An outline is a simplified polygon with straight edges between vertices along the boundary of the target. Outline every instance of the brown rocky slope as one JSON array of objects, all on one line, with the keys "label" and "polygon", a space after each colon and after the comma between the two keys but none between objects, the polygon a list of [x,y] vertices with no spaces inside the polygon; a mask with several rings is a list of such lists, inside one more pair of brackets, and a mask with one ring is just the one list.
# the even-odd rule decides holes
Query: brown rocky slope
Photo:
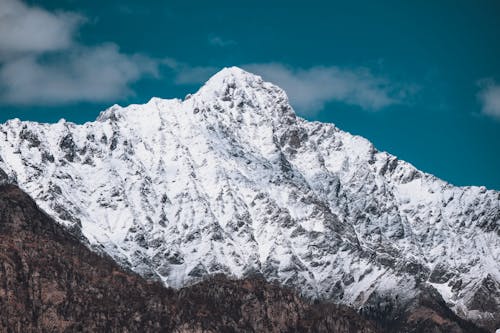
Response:
[{"label": "brown rocky slope", "polygon": [[405,314],[395,322],[385,324],[384,329],[347,307],[321,303],[313,304],[301,298],[290,290],[267,282],[259,278],[232,280],[219,276],[176,291],[164,287],[157,283],[146,281],[137,275],[125,271],[110,259],[96,254],[39,210],[33,200],[14,185],[0,185],[0,332],[241,332],[381,332],[385,331],[412,332],[469,332],[480,331],[472,325],[460,321],[446,313],[436,313],[433,306],[421,311],[414,311],[411,316]]}]

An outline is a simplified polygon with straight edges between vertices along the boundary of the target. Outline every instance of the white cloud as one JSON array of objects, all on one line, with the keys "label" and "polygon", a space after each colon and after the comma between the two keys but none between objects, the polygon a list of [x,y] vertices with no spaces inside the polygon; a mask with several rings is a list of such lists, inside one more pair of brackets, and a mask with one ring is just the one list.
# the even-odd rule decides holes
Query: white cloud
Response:
[{"label": "white cloud", "polygon": [[75,33],[84,19],[79,14],[62,12],[54,13],[40,8],[28,6],[18,0],[0,0],[0,103],[18,105],[53,104],[61,104],[82,101],[114,101],[128,96],[133,93],[129,85],[146,75],[157,75],[160,61],[139,55],[129,55],[121,53],[116,45],[110,43],[92,46],[84,46],[75,41]]},{"label": "white cloud", "polygon": [[35,53],[65,49],[71,46],[74,32],[84,20],[80,15],[64,12],[52,13],[36,7],[29,7],[17,0],[0,0],[0,57],[4,58],[12,56],[17,56],[21,53]]},{"label": "white cloud", "polygon": [[482,106],[481,112],[485,115],[500,119],[500,85],[496,84],[492,79],[483,79],[478,82],[480,89],[477,96]]},{"label": "white cloud", "polygon": [[125,97],[133,93],[129,87],[129,83],[138,80],[145,74],[157,75],[157,66],[156,62],[146,57],[125,55],[120,53],[117,46],[112,43],[91,48],[79,47],[56,57],[52,59],[42,61],[33,56],[28,56],[6,63],[0,72],[0,81],[3,89],[0,95],[4,103],[20,105],[47,104],[62,104],[80,101],[109,101],[115,98]]},{"label": "white cloud", "polygon": [[412,86],[395,83],[383,77],[376,76],[369,70],[364,68],[352,69],[344,69],[332,66],[328,67],[314,67],[307,69],[292,69],[278,63],[266,63],[264,64],[250,64],[242,66],[251,72],[261,75],[264,79],[274,83],[283,88],[287,93],[293,106],[302,114],[313,114],[323,108],[327,102],[336,101],[358,106],[367,110],[376,111],[391,105],[404,103],[417,89]]}]

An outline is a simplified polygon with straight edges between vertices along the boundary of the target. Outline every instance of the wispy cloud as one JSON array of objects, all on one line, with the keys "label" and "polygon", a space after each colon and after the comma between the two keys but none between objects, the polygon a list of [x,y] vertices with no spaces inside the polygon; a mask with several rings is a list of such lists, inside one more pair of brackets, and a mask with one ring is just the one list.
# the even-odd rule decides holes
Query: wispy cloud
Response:
[{"label": "wispy cloud", "polygon": [[236,41],[228,39],[225,39],[220,36],[215,35],[211,34],[213,35],[209,35],[208,40],[209,44],[213,46],[221,47],[225,47],[232,46],[237,44]]},{"label": "wispy cloud", "polygon": [[367,68],[348,69],[331,66],[325,67],[314,67],[307,69],[294,69],[278,63],[266,63],[264,64],[252,64],[244,65],[243,68],[260,75],[266,80],[270,81],[280,86],[287,92],[293,106],[302,114],[313,114],[322,109],[328,102],[337,101],[358,106],[366,110],[377,111],[391,105],[405,103],[416,91],[416,86],[394,82],[384,76],[376,76]]},{"label": "wispy cloud", "polygon": [[481,104],[481,110],[482,114],[499,119],[500,119],[500,85],[496,83],[493,79],[483,79],[478,82],[480,89],[477,95],[478,99]]},{"label": "wispy cloud", "polygon": [[0,9],[0,103],[18,105],[59,104],[83,101],[111,101],[123,98],[133,93],[129,85],[146,75],[156,75],[161,61],[144,56],[120,53],[119,47],[112,43],[89,46],[82,45],[76,41],[75,35],[85,18],[76,13],[62,12],[51,12],[41,8],[29,6],[18,0],[3,0]]},{"label": "wispy cloud", "polygon": [[137,80],[147,73],[153,75],[157,74],[157,63],[149,58],[138,55],[129,56],[122,54],[113,43],[91,48],[79,47],[49,60],[45,59],[43,63],[35,56],[27,56],[5,63],[0,72],[0,82],[3,91],[0,95],[1,99],[4,103],[18,105],[45,105],[62,104],[79,101],[108,101],[134,94],[128,85]]}]

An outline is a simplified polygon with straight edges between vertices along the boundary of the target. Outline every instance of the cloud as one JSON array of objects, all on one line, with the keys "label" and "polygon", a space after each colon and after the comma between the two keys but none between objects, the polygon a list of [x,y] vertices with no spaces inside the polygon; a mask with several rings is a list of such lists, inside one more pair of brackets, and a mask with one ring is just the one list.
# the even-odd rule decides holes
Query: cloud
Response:
[{"label": "cloud", "polygon": [[15,105],[63,104],[84,101],[94,102],[113,101],[134,94],[129,85],[147,75],[157,75],[161,61],[140,55],[130,55],[121,53],[117,45],[111,43],[89,46],[82,45],[75,40],[75,34],[85,19],[78,14],[63,12],[50,12],[41,8],[28,6],[18,0],[0,0],[2,4],[0,8],[0,103]]},{"label": "cloud", "polygon": [[17,0],[1,0],[0,13],[0,57],[5,58],[13,56],[18,56],[23,53],[35,53],[65,49],[71,46],[73,42],[73,35],[75,31],[84,20],[82,16],[72,13],[62,12],[52,13],[36,7],[29,7]]},{"label": "cloud", "polygon": [[416,90],[416,86],[395,83],[385,77],[375,76],[367,68],[347,69],[332,66],[326,67],[320,66],[307,69],[293,69],[278,63],[265,63],[263,64],[250,64],[242,66],[248,71],[261,75],[264,79],[272,82],[283,88],[287,93],[293,106],[302,114],[313,114],[324,108],[325,104],[331,101],[337,101],[358,106],[366,110],[376,111],[391,105],[404,103]]},{"label": "cloud", "polygon": [[106,44],[97,47],[87,48],[82,46],[48,60],[42,61],[34,56],[28,56],[6,63],[0,72],[0,81],[3,89],[0,95],[4,103],[19,105],[63,104],[80,101],[108,101],[133,94],[128,84],[139,79],[145,74],[158,75],[158,64],[149,58],[136,55],[130,56],[120,53],[117,46],[113,44]]},{"label": "cloud", "polygon": [[222,37],[214,35],[210,35],[208,39],[209,44],[213,46],[223,47],[232,46],[237,44],[236,42],[232,40],[224,39]]},{"label": "cloud", "polygon": [[477,97],[481,104],[481,112],[485,115],[500,119],[500,85],[496,84],[495,80],[489,79],[483,79],[478,82],[480,89],[477,95]]}]

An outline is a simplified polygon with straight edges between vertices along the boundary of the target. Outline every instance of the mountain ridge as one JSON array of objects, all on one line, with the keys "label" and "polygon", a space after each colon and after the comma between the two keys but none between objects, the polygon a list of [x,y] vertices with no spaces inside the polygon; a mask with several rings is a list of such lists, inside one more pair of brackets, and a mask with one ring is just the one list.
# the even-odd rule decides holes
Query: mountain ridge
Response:
[{"label": "mountain ridge", "polygon": [[429,285],[436,289],[457,314],[493,328],[499,324],[500,290],[499,192],[479,187],[455,187],[417,169],[389,154],[379,151],[367,140],[342,131],[333,125],[307,121],[296,116],[283,90],[235,67],[221,70],[196,93],[181,101],[153,98],[145,105],[114,106],[101,113],[97,121],[79,125],[62,121],[51,125],[13,120],[1,126],[0,165],[8,177],[35,198],[38,204],[59,222],[79,233],[94,249],[107,253],[123,265],[149,278],[159,279],[169,286],[178,287],[212,274],[223,273],[241,277],[256,271],[268,278],[298,288],[304,295],[344,302],[355,307],[367,307],[385,297],[407,303],[420,292],[420,285]]}]

